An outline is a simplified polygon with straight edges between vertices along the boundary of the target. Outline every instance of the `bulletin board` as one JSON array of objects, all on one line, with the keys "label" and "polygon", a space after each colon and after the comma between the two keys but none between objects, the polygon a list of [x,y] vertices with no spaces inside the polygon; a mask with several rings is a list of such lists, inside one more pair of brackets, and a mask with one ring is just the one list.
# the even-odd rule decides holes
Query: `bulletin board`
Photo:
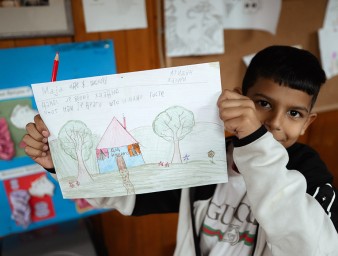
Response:
[{"label": "bulletin board", "polygon": [[[318,31],[323,25],[328,0],[282,0],[282,7],[277,29],[276,34],[274,35],[264,31],[252,30],[224,30],[224,35],[225,53],[220,55],[197,56],[189,57],[180,57],[166,58],[166,66],[174,66],[219,61],[221,68],[222,89],[231,89],[237,86],[241,86],[242,79],[245,73],[246,67],[242,59],[244,56],[252,54],[270,45],[298,45],[311,52],[320,59]],[[313,111],[321,112],[338,109],[338,77],[336,76],[328,80],[321,92]]]},{"label": "bulletin board", "polygon": [[102,40],[77,43],[73,43],[4,49],[0,50],[0,158],[0,200],[1,204],[0,217],[0,237],[41,227],[102,212],[103,210],[95,209],[82,199],[71,200],[63,199],[59,185],[45,170],[26,155],[21,140],[25,133],[25,124],[30,121],[27,117],[33,118],[36,113],[36,106],[30,84],[50,81],[55,54],[59,52],[60,59],[57,80],[62,80],[112,74],[116,73],[116,67],[113,43],[111,40]]}]

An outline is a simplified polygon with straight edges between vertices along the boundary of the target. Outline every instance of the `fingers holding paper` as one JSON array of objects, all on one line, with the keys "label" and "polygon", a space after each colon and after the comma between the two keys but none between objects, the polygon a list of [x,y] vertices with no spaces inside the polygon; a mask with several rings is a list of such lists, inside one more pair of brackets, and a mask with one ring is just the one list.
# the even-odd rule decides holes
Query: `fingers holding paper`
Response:
[{"label": "fingers holding paper", "polygon": [[52,160],[48,143],[49,132],[40,115],[36,115],[34,118],[34,123],[28,123],[26,126],[26,134],[23,138],[23,142],[26,144],[25,149],[26,154],[43,167],[48,169],[54,167]]},{"label": "fingers holding paper", "polygon": [[224,90],[220,96],[218,100],[217,104],[219,108],[219,117],[223,120],[226,130],[234,134],[240,139],[245,137],[251,134],[258,129],[262,125],[257,116],[254,102],[250,98],[246,97],[235,91]]}]

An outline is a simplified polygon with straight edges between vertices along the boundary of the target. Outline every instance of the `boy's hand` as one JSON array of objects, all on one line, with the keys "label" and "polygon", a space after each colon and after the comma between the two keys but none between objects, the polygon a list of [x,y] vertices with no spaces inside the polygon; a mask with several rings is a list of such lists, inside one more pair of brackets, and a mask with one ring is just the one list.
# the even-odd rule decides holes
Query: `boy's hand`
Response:
[{"label": "boy's hand", "polygon": [[237,92],[228,90],[224,90],[220,96],[218,100],[217,104],[219,108],[219,114],[224,123],[226,130],[230,132],[235,134],[239,139],[243,138],[251,134],[261,127],[261,123],[258,118],[256,114],[256,110],[254,102],[249,98],[240,94]]},{"label": "boy's hand", "polygon": [[25,149],[26,154],[43,167],[47,169],[54,168],[49,148],[48,141],[49,132],[43,121],[39,115],[34,116],[34,123],[27,123],[26,128],[27,134],[24,136],[22,141],[26,144]]}]

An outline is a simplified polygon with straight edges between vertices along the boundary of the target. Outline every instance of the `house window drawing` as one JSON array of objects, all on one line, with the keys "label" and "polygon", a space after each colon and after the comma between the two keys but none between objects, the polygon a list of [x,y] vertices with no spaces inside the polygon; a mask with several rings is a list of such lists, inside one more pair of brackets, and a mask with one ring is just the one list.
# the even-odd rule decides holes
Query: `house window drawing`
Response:
[{"label": "house window drawing", "polygon": [[126,129],[125,125],[123,125],[114,117],[109,125],[106,130],[96,148],[96,156],[100,174],[107,173],[117,171],[121,171],[128,168],[142,165],[145,163],[140,149],[139,143],[135,139]]}]

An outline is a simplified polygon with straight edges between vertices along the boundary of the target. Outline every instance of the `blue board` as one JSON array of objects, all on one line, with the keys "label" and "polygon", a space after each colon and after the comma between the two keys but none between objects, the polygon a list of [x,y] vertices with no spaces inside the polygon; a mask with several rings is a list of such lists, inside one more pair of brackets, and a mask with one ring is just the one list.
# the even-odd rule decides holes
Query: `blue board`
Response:
[{"label": "blue board", "polygon": [[79,43],[70,43],[51,45],[5,49],[0,50],[0,89],[28,85],[35,83],[46,82],[50,81],[52,72],[53,62],[56,52],[59,52],[60,58],[57,80],[62,80],[101,75],[116,74],[116,68],[113,44],[111,40],[106,40],[102,41],[94,41]]},{"label": "blue board", "polygon": [[[116,73],[116,66],[113,42],[110,40],[102,40],[77,43],[70,43],[51,45],[5,49],[0,49],[0,90],[30,87],[30,84],[50,81],[52,69],[56,52],[59,52],[60,59],[57,80],[62,80],[86,77],[112,74]],[[25,231],[68,220],[82,217],[101,212],[103,210],[93,209],[79,211],[78,204],[71,200],[63,199],[59,186],[48,174],[48,179],[55,184],[55,190],[52,199],[54,210],[54,216],[45,220],[32,222],[26,227],[21,226],[11,218],[12,211],[8,196],[8,187],[9,181],[0,177],[0,200],[1,204],[0,217],[0,237],[19,232]],[[0,95],[0,118],[5,118],[9,124],[10,122],[8,114],[11,111],[7,109],[17,104],[24,104],[28,105],[33,109],[37,109],[32,95],[24,97],[20,96],[2,100]],[[0,174],[9,170],[32,165],[35,162],[22,153],[23,149],[16,148],[17,154],[10,160],[4,160],[0,158]],[[21,133],[24,134],[26,130],[13,128],[13,125],[9,125],[9,133],[16,134],[17,140]],[[21,182],[30,179],[30,174],[26,172],[27,177],[16,177]],[[7,185],[7,192],[5,186],[5,182]],[[16,182],[14,177],[13,185]],[[19,141],[14,141],[17,145]]]}]

